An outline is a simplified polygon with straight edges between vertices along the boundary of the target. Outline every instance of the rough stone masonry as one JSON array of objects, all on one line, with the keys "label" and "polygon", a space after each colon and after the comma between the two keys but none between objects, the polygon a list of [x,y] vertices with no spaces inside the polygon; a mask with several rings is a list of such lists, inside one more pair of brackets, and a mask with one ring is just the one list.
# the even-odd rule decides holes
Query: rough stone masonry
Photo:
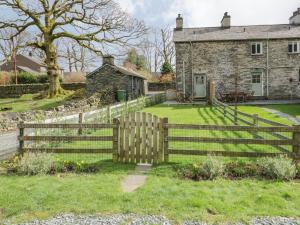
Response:
[{"label": "rough stone masonry", "polygon": [[[230,92],[235,90],[235,80],[237,76],[239,91],[253,92],[253,74],[257,73],[261,73],[261,95],[255,97],[267,99],[283,99],[300,98],[300,19],[295,20],[294,17],[300,18],[300,7],[290,19],[290,24],[274,25],[236,26],[230,26],[230,17],[226,12],[220,27],[200,28],[183,28],[183,19],[180,15],[177,19],[177,26],[174,31],[174,39],[176,50],[176,65],[177,85],[178,91],[185,91],[185,95],[193,97],[195,88],[193,78],[197,74],[205,74],[208,80],[216,80],[217,89],[217,93],[226,92]],[[253,54],[253,49],[256,42],[260,47],[257,54]]]}]

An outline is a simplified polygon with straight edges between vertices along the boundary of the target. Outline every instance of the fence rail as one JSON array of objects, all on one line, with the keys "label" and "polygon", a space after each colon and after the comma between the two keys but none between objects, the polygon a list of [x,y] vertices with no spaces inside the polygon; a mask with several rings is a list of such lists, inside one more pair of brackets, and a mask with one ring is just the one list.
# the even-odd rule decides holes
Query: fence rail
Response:
[{"label": "fence rail", "polygon": [[[227,157],[271,157],[283,155],[299,160],[300,158],[300,126],[231,126],[209,125],[177,124],[168,123],[168,118],[159,118],[150,114],[136,112],[138,113],[130,113],[117,119],[113,119],[112,123],[102,124],[26,124],[22,123],[19,125],[20,131],[20,153],[27,151],[42,151],[54,153],[81,153],[104,154],[110,154],[114,161],[137,163],[141,162],[154,163],[168,162],[170,156],[174,155],[197,156],[211,155]],[[75,130],[82,129],[80,134],[75,135],[69,133],[61,135],[54,134],[50,136],[35,134],[26,135],[24,129],[40,129],[44,130],[68,129]],[[266,146],[265,151],[248,151],[252,148],[245,148],[247,151],[236,151],[235,145],[257,145]],[[44,145],[44,142],[55,142],[58,141],[64,141],[73,143],[70,147],[62,146],[54,146]],[[274,152],[266,152],[270,146],[289,147],[288,151]],[[229,145],[227,151],[210,148],[204,144],[213,144]],[[88,149],[76,145],[77,140],[89,143],[95,141],[99,142],[97,145],[89,146]],[[278,133],[290,134],[288,137],[275,139],[269,134]],[[25,142],[42,142],[42,147],[25,146]],[[242,136],[224,135],[227,131],[233,134],[240,132],[247,134]],[[215,133],[220,132],[218,136],[202,136],[209,133],[205,133],[204,131]],[[103,142],[110,142],[110,147],[103,146]],[[96,129],[102,131],[107,130],[107,132],[94,133]],[[263,139],[259,134],[263,132],[267,134]],[[201,143],[206,149],[197,149]],[[85,129],[91,129],[94,131],[87,134]],[[193,131],[190,133],[185,131]]]}]

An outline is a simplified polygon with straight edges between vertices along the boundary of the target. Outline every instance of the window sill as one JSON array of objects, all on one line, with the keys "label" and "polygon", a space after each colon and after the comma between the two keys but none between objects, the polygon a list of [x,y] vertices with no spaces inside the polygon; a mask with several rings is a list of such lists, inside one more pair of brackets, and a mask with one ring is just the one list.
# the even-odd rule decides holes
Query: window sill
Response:
[{"label": "window sill", "polygon": [[288,52],[288,55],[295,55],[300,54],[300,52]]},{"label": "window sill", "polygon": [[250,54],[253,56],[263,56],[263,53],[259,54]]}]

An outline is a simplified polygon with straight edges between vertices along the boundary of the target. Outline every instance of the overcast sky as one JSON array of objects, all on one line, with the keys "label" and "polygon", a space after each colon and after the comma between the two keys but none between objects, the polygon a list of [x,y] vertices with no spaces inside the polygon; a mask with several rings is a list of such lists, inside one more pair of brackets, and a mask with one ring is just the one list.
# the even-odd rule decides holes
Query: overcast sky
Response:
[{"label": "overcast sky", "polygon": [[186,27],[219,26],[224,12],[228,11],[232,18],[232,25],[243,25],[266,24],[281,24],[288,23],[288,19],[297,8],[300,7],[300,0],[118,0],[123,8],[138,18],[145,21],[147,25],[155,27],[160,27],[164,25],[168,25],[175,26],[175,19],[178,13],[183,15],[185,28]]}]

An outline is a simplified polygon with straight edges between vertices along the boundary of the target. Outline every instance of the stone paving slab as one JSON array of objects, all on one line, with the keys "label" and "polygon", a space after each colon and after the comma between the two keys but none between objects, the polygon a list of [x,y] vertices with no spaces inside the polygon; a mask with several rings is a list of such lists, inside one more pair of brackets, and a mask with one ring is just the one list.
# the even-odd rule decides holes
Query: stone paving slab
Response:
[{"label": "stone paving slab", "polygon": [[140,164],[136,166],[134,173],[129,175],[123,180],[121,184],[123,192],[128,193],[135,191],[135,190],[144,185],[147,179],[147,174],[150,170],[151,169],[151,165],[144,164]]}]

